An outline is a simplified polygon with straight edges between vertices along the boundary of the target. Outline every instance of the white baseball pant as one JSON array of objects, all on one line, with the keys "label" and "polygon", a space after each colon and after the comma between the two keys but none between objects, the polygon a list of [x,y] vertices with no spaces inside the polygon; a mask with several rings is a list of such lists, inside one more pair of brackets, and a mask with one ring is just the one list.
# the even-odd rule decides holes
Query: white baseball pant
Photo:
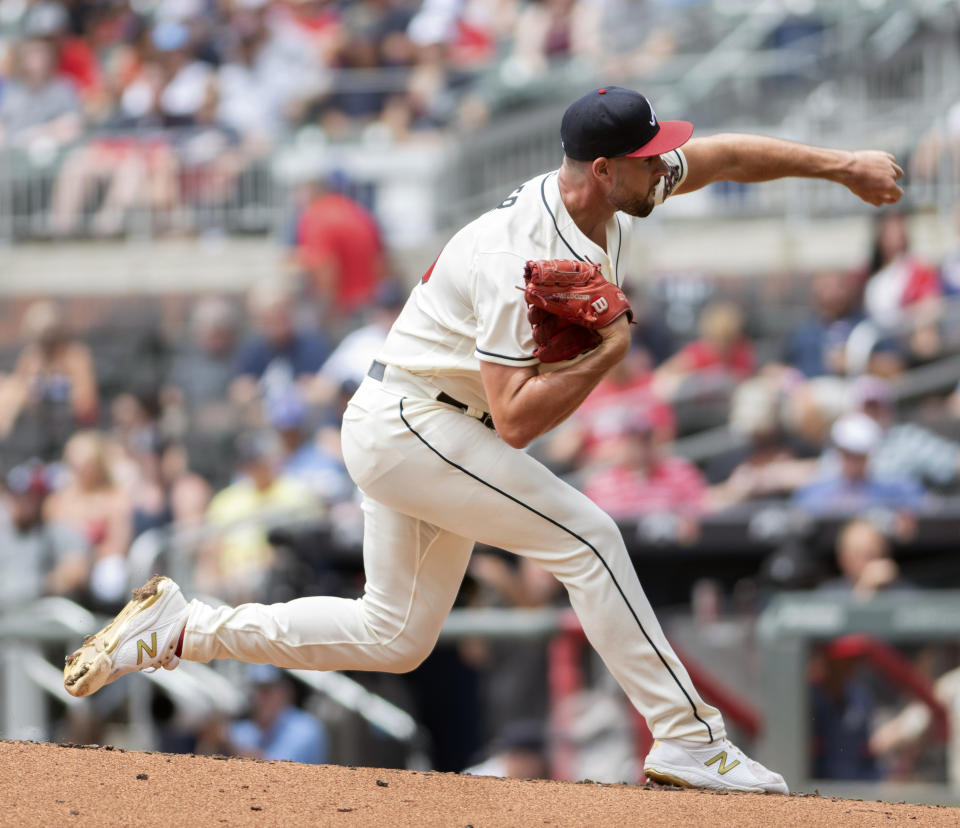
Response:
[{"label": "white baseball pant", "polygon": [[388,367],[383,383],[367,377],[347,408],[341,433],[346,466],[363,493],[365,593],[359,600],[311,596],[280,604],[214,608],[197,601],[191,602],[182,656],[195,662],[227,657],[288,668],[403,672],[415,668],[432,650],[460,587],[475,540],[537,561],[563,583],[587,637],[649,725],[654,737],[709,741],[725,735],[721,713],[703,701],[667,641],[644,594],[615,522],[591,501],[524,452],[513,449],[478,420],[433,399],[437,391],[411,374]]}]

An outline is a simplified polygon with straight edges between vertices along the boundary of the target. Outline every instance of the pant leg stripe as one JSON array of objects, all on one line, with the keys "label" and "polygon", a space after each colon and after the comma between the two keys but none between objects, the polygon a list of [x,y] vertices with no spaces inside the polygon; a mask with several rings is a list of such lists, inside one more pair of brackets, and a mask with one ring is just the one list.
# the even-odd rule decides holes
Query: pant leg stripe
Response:
[{"label": "pant leg stripe", "polygon": [[481,484],[502,495],[518,505],[550,523],[571,536],[589,548],[601,563],[611,578],[617,590],[646,640],[657,656],[690,705],[695,719],[706,728],[709,740],[713,741],[712,730],[709,725],[699,714],[695,704],[689,694],[650,637],[609,566],[597,549],[590,542],[552,518],[481,478],[445,456],[416,431],[405,417],[403,411],[403,402],[405,398],[401,398],[399,405],[401,419],[408,430],[444,462],[467,475]]}]

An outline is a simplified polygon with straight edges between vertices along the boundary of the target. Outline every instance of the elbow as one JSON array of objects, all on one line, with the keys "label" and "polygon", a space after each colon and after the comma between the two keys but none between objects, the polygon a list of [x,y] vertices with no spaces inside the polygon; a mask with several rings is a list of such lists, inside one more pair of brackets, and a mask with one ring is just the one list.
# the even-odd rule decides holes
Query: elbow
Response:
[{"label": "elbow", "polygon": [[512,423],[508,421],[502,423],[494,418],[497,432],[501,439],[514,449],[522,450],[526,448],[537,435],[528,428],[524,428],[518,423]]}]

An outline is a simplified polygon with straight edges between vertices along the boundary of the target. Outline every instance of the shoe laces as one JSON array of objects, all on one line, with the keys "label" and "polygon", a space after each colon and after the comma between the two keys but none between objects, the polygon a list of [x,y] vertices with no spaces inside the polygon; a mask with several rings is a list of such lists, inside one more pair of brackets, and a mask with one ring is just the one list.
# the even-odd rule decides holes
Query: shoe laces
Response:
[{"label": "shoe laces", "polygon": [[735,755],[737,759],[741,760],[751,771],[758,775],[765,775],[771,773],[761,763],[748,756],[743,750],[738,747],[727,738],[723,738],[722,747]]}]

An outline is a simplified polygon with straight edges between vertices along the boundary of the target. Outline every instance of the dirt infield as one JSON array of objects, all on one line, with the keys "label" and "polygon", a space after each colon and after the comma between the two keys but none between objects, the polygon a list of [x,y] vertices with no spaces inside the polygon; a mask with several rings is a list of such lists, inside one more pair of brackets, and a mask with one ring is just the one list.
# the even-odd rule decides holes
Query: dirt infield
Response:
[{"label": "dirt infield", "polygon": [[16,742],[0,742],[0,825],[183,826],[201,825],[258,826],[481,826],[601,826],[654,824],[661,827],[700,825],[747,826],[793,825],[816,826],[958,826],[960,810],[953,809],[795,796],[726,795],[667,789],[467,777],[455,775],[148,753]]}]

